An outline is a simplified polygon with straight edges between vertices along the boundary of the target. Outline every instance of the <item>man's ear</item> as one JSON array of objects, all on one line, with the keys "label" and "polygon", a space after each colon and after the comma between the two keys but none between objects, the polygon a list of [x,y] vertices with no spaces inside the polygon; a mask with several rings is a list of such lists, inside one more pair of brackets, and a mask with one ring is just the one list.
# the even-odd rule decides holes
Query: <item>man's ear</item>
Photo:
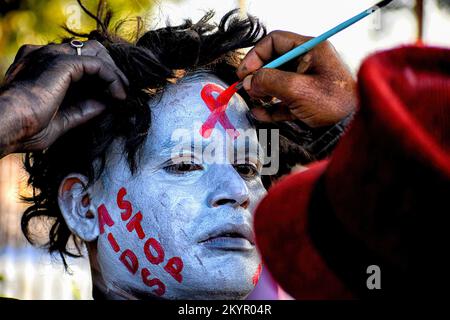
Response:
[{"label": "man's ear", "polygon": [[88,180],[85,176],[78,174],[68,174],[60,184],[58,195],[58,203],[63,216],[68,227],[71,231],[73,233],[83,240],[88,242],[94,240],[99,236],[98,220],[95,214],[95,209],[93,205],[87,188]]}]

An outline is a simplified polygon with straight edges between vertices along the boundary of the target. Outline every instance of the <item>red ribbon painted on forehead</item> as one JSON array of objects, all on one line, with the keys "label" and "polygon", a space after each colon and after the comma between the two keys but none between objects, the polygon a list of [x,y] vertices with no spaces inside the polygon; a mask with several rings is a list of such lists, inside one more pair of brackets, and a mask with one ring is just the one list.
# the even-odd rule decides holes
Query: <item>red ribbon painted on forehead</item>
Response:
[{"label": "red ribbon painted on forehead", "polygon": [[[224,90],[217,85],[213,84],[209,84],[203,87],[201,94],[201,96],[206,105],[210,109],[211,113],[207,120],[205,121],[200,130],[200,134],[205,138],[209,138],[217,122],[219,122],[232,138],[235,139],[240,135],[237,129],[233,125],[226,114],[226,110],[229,102],[233,95],[237,92],[237,83]],[[217,93],[220,95],[216,98],[213,97],[213,93]]]}]

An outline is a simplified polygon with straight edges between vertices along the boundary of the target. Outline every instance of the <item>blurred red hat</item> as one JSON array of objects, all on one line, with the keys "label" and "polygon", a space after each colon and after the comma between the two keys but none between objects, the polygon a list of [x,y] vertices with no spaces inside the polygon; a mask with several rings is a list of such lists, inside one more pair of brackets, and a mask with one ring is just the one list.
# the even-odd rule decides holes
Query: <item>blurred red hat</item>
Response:
[{"label": "blurred red hat", "polygon": [[[437,294],[436,288],[448,288],[448,233],[447,217],[450,213],[450,50],[437,48],[403,47],[371,56],[363,64],[359,73],[360,108],[347,132],[329,160],[314,164],[306,171],[286,177],[270,189],[268,195],[257,208],[255,222],[257,245],[270,272],[285,290],[297,299],[339,299],[369,297],[392,297],[400,294],[426,296]],[[367,268],[373,265],[380,267],[381,290],[370,290],[366,283],[369,276]]]}]

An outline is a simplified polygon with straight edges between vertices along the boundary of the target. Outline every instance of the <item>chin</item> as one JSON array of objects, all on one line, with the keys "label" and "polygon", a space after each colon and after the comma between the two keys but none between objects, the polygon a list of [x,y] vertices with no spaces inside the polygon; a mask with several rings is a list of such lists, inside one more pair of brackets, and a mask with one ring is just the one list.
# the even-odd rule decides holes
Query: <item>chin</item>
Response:
[{"label": "chin", "polygon": [[221,270],[221,272],[228,275],[227,279],[231,279],[235,276],[237,276],[234,281],[245,281],[245,279],[251,279],[258,267],[261,262],[260,258],[257,254],[256,250],[250,252],[229,252],[220,257],[217,257],[214,264],[217,270]]},{"label": "chin", "polygon": [[[216,272],[208,277],[204,274],[201,283],[192,283],[192,288],[198,288],[196,292],[192,292],[190,297],[186,299],[213,300],[239,300],[244,299],[254,290],[255,286],[252,281],[253,274],[244,269],[231,266],[229,268],[223,269],[218,272]],[[254,267],[257,268],[257,263]]]}]

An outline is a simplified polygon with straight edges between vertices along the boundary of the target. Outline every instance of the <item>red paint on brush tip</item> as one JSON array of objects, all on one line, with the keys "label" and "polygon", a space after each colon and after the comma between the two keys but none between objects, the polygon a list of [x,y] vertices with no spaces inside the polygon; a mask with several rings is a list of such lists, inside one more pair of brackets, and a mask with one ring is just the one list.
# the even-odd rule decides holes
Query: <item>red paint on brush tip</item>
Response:
[{"label": "red paint on brush tip", "polygon": [[238,91],[237,86],[239,82],[237,82],[235,83],[229,87],[219,95],[217,99],[218,103],[223,104],[227,104],[233,95]]},{"label": "red paint on brush tip", "polygon": [[[201,97],[211,112],[211,114],[202,126],[199,133],[205,138],[209,138],[217,122],[219,122],[231,137],[235,140],[240,134],[230,121],[226,114],[226,110],[229,102],[232,97],[237,91],[237,82],[225,90],[214,84],[208,84],[202,88]],[[217,98],[213,98],[213,93],[218,93],[219,95]]]}]

